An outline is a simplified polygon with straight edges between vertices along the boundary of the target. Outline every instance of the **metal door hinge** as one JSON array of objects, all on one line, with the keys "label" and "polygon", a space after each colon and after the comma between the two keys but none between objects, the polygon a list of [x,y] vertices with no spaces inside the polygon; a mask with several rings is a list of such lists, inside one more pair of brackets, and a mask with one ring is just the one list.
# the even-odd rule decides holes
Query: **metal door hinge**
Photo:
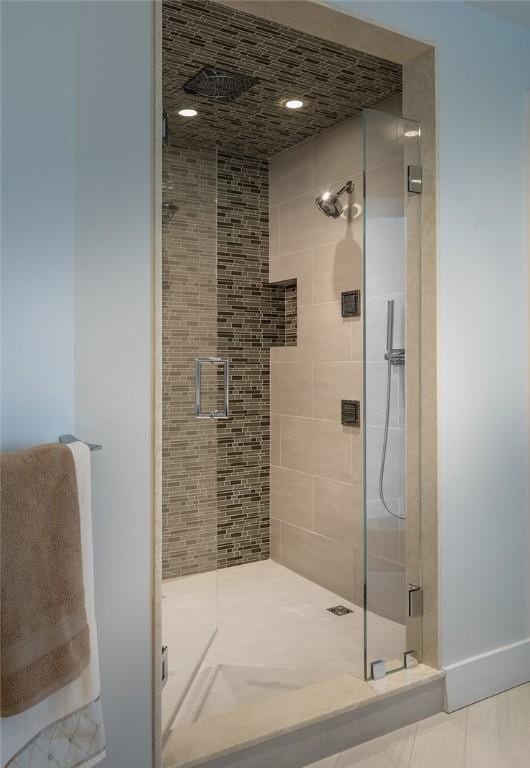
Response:
[{"label": "metal door hinge", "polygon": [[415,165],[408,165],[408,172],[407,176],[408,180],[408,192],[410,193],[421,194],[422,190],[422,167]]},{"label": "metal door hinge", "polygon": [[370,666],[372,679],[375,680],[383,679],[386,675],[386,661],[381,659],[371,662]]},{"label": "metal door hinge", "polygon": [[166,685],[168,678],[168,649],[167,645],[162,647],[161,662],[161,677],[162,689]]},{"label": "metal door hinge", "polygon": [[409,617],[421,617],[423,614],[423,590],[420,586],[409,585],[408,590],[408,613]]}]

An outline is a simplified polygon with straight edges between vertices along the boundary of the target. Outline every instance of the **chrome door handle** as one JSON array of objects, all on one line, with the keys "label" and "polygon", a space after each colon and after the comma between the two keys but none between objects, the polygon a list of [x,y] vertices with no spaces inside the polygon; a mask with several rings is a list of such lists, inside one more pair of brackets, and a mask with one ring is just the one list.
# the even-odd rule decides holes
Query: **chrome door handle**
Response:
[{"label": "chrome door handle", "polygon": [[[230,415],[229,405],[230,391],[230,363],[227,358],[209,357],[195,359],[195,412],[196,418],[203,419],[228,419]],[[202,410],[201,396],[202,378],[202,367],[205,365],[211,365],[222,366],[223,370],[223,383],[224,387],[223,406],[223,410],[205,411]]]}]

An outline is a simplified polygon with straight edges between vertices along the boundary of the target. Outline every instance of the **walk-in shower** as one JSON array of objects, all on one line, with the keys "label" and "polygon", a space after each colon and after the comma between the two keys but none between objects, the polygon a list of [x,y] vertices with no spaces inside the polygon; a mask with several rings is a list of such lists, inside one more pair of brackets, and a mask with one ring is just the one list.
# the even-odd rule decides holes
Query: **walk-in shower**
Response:
[{"label": "walk-in shower", "polygon": [[[340,675],[367,678],[397,669],[421,657],[418,627],[421,618],[408,615],[409,585],[419,587],[417,482],[418,260],[419,196],[407,191],[407,167],[419,165],[419,126],[394,115],[401,110],[402,68],[399,64],[308,35],[207,0],[169,0],[163,3],[163,104],[167,117],[167,140],[163,156],[162,304],[163,308],[163,420],[162,635],[168,650],[168,679],[162,695],[163,742],[203,721],[239,713],[278,696],[286,707],[289,694]],[[296,97],[304,106],[286,110],[285,101]]]}]

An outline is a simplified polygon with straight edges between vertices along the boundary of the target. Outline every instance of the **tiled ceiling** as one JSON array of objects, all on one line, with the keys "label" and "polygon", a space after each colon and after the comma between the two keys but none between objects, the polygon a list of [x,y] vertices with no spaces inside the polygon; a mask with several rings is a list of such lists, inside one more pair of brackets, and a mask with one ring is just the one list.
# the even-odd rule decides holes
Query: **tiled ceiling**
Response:
[{"label": "tiled ceiling", "polygon": [[[301,142],[368,107],[372,107],[401,92],[402,76],[401,65],[324,40],[207,0],[167,0],[163,5],[163,102],[169,117],[170,140],[183,144],[216,145],[230,151],[270,156]],[[224,102],[185,93],[183,85],[203,67],[214,67],[256,78],[256,83],[234,101]],[[305,108],[295,111],[286,109],[282,104],[287,98],[304,99]],[[190,106],[198,110],[198,116],[186,119],[177,115],[178,110]]]}]

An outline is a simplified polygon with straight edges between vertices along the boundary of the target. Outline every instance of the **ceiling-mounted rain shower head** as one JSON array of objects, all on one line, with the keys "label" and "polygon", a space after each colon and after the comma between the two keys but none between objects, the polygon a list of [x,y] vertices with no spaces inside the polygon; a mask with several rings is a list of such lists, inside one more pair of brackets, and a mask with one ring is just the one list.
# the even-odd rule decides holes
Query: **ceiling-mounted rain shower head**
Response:
[{"label": "ceiling-mounted rain shower head", "polygon": [[326,192],[318,196],[315,202],[321,212],[327,216],[335,219],[340,217],[344,210],[344,206],[339,198],[345,193],[352,194],[354,190],[354,183],[350,180],[339,190],[336,193]]},{"label": "ceiling-mounted rain shower head", "polygon": [[248,90],[258,82],[257,79],[246,75],[226,71],[212,67],[204,67],[185,83],[183,86],[184,91],[189,94],[197,95],[225,102],[229,102],[235,99]]}]

